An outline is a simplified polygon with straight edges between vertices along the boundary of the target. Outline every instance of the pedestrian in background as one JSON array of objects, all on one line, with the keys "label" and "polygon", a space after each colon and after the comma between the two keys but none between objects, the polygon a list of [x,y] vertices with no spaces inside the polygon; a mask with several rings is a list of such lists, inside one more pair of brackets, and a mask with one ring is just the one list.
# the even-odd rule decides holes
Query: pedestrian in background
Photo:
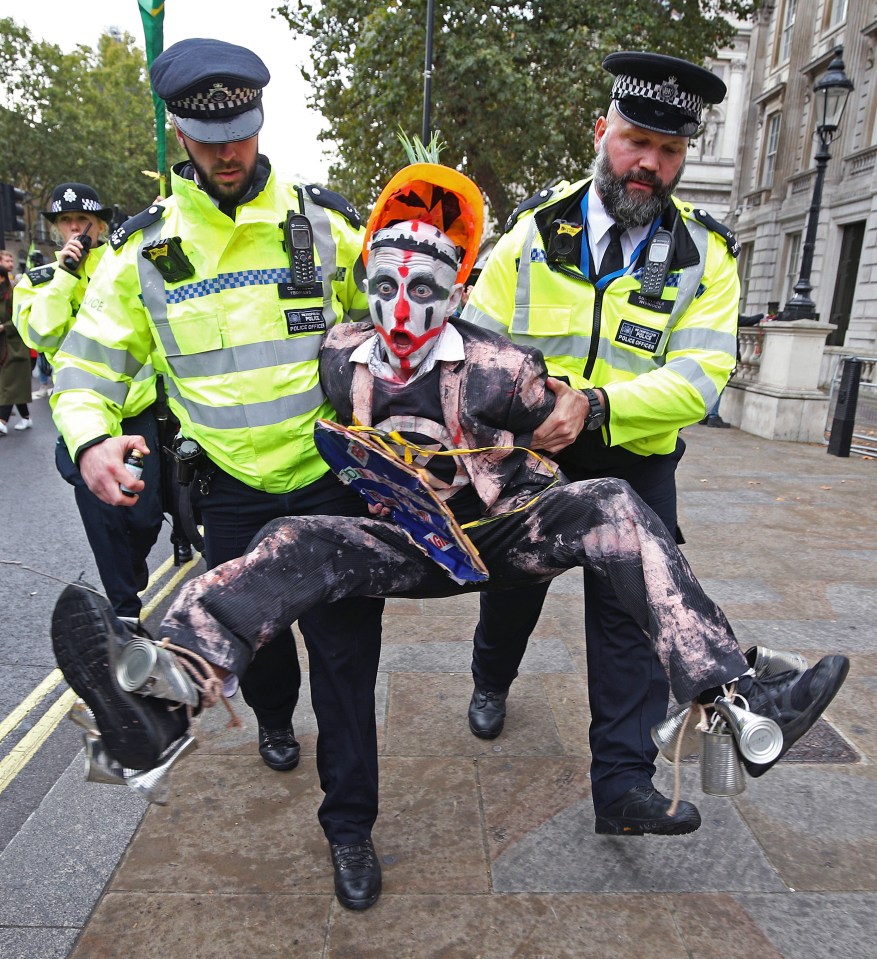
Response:
[{"label": "pedestrian in background", "polygon": [[[144,457],[142,478],[144,485],[130,510],[105,504],[89,490],[60,435],[55,450],[56,467],[63,478],[74,487],[75,499],[103,586],[116,614],[132,624],[138,623],[142,604],[139,594],[147,587],[149,576],[147,558],[159,535],[163,521],[158,433],[154,405],[156,401],[156,374],[151,361],[144,364],[121,403],[119,427],[124,435],[144,436],[153,454]],[[103,206],[93,186],[67,181],[54,187],[49,208],[43,215],[52,225],[52,236],[60,247],[55,263],[33,267],[22,276],[13,298],[16,327],[24,339],[49,365],[74,325],[91,279],[109,247],[105,244],[113,209]]]},{"label": "pedestrian in background", "polygon": [[0,436],[8,435],[8,422],[15,407],[21,420],[13,427],[17,432],[31,428],[32,423],[28,404],[32,401],[31,386],[31,360],[29,347],[22,339],[12,321],[13,312],[12,297],[14,282],[14,261],[11,254],[4,249],[0,251]]}]

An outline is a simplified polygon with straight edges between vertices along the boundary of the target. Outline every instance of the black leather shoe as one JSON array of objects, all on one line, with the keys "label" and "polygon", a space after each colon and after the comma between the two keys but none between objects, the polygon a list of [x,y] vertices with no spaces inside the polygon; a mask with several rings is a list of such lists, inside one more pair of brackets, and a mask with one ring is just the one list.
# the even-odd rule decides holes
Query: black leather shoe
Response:
[{"label": "black leather shoe", "polygon": [[499,736],[502,731],[506,715],[506,700],[509,692],[496,693],[479,689],[475,686],[468,709],[468,719],[471,732],[476,736],[483,739],[493,739]]},{"label": "black leather shoe", "polygon": [[701,817],[696,807],[690,802],[680,801],[675,815],[671,817],[667,814],[672,802],[650,784],[633,787],[608,806],[596,813],[595,832],[599,834],[620,835],[680,835],[690,833],[698,829],[701,824]]},{"label": "black leather shoe", "polygon": [[259,724],[259,752],[266,765],[277,771],[286,771],[294,769],[299,764],[300,754],[300,745],[295,738],[292,725],[282,729],[269,729]]},{"label": "black leather shoe", "polygon": [[731,424],[725,421],[718,415],[710,417],[705,420],[705,425],[715,428],[731,428]]},{"label": "black leather shoe", "polygon": [[[120,649],[132,639],[132,632],[114,613],[108,601],[94,590],[71,584],[62,591],[53,611],[51,630],[53,648],[58,665],[68,683],[92,711],[105,746],[110,755],[125,768],[148,771],[158,765],[166,749],[186,733],[189,725],[186,713],[177,703],[124,690],[116,677],[116,665]],[[146,635],[140,626],[137,632]]]},{"label": "black leather shoe", "polygon": [[374,905],[380,896],[382,883],[381,866],[370,838],[364,842],[353,844],[330,844],[334,873],[335,894],[339,902],[348,909],[365,910]]},{"label": "black leather shoe", "polygon": [[849,668],[849,660],[844,655],[825,656],[813,667],[802,672],[792,670],[769,677],[756,678],[745,676],[738,681],[737,690],[748,702],[750,711],[773,720],[779,725],[783,736],[783,746],[778,756],[770,763],[759,764],[752,762],[741,755],[741,759],[749,775],[756,778],[762,775],[787,752],[792,745],[811,728],[836,695],[846,678]]}]

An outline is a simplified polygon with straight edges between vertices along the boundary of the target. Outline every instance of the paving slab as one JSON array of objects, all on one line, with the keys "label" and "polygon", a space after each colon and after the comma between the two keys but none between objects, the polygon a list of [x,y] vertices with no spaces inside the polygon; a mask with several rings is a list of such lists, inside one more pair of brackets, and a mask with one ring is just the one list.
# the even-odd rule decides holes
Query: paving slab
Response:
[{"label": "paving slab", "polygon": [[[255,718],[238,696],[234,702],[243,725],[230,728],[224,709],[210,710],[199,722],[200,747],[175,770],[169,806],[149,807],[89,919],[83,899],[0,930],[0,954],[17,958],[56,922],[57,938],[34,943],[34,956],[63,955],[74,929],[84,924],[73,959],[201,959],[248,956],[254,959],[559,959],[714,959],[718,955],[780,959],[874,959],[877,936],[877,808],[873,802],[877,751],[877,515],[873,510],[874,462],[831,457],[818,445],[773,443],[738,432],[690,429],[678,479],[684,551],[709,592],[725,609],[741,644],[801,650],[811,661],[830,651],[847,651],[853,661],[849,680],[810,738],[734,800],[702,795],[698,761],[681,765],[681,793],[701,808],[703,828],[682,838],[596,836],[588,775],[588,705],[581,574],[575,570],[555,580],[511,697],[505,732],[495,741],[477,740],[469,731],[465,713],[472,687],[469,664],[479,597],[388,601],[377,703],[382,807],[374,835],[385,877],[383,898],[367,913],[345,911],[334,899],[328,849],[315,815],[321,798],[315,767],[316,727],[305,682],[294,722],[304,753],[299,769],[282,775],[266,769],[255,750]],[[656,782],[667,794],[674,789],[674,769],[661,760]],[[109,876],[105,869],[90,880],[92,890]],[[303,668],[308,657],[297,637]]]}]

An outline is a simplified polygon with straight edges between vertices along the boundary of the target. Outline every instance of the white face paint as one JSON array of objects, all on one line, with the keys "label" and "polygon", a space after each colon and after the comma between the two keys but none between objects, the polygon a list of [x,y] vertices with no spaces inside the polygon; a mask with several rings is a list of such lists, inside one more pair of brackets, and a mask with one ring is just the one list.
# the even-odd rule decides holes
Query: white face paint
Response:
[{"label": "white face paint", "polygon": [[420,222],[406,222],[375,233],[367,265],[367,293],[372,320],[383,341],[388,362],[400,379],[407,380],[425,359],[460,299],[463,285],[456,283],[457,266],[447,260],[457,260],[456,250],[448,238],[436,228]]}]

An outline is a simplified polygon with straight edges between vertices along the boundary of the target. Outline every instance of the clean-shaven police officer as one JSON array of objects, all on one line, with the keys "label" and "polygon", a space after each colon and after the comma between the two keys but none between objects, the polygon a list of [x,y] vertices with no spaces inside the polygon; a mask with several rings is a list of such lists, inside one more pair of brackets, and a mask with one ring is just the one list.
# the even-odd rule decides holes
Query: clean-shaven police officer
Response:
[{"label": "clean-shaven police officer", "polygon": [[[55,262],[28,269],[16,287],[13,302],[16,326],[28,346],[44,354],[51,365],[58,349],[73,326],[92,276],[109,247],[106,242],[113,209],[103,206],[95,189],[86,183],[64,182],[54,188],[48,211],[43,212],[60,247]],[[100,500],[86,485],[60,436],[55,451],[56,466],[62,478],[73,486],[76,503],[104,590],[118,616],[136,626],[143,606],[139,594],[147,587],[149,575],[147,558],[158,537],[163,521],[159,456],[145,458],[142,479],[145,485],[135,505],[128,509],[113,507]],[[151,360],[142,365],[131,384],[121,410],[119,428],[123,434],[143,437],[150,449],[158,445],[158,427],[155,410],[156,376]]]},{"label": "clean-shaven police officer", "polygon": [[[135,216],[111,236],[111,247],[92,280],[73,333],[56,356],[55,419],[88,486],[108,504],[129,503],[118,487],[131,478],[122,461],[128,449],[145,447],[140,438],[119,435],[119,414],[132,382],[153,350],[166,369],[169,403],[187,439],[197,442],[205,456],[192,497],[204,523],[205,558],[210,568],[243,553],[259,528],[276,517],[300,514],[364,515],[360,498],[343,487],[328,470],[312,442],[314,421],[333,414],[319,385],[317,356],[326,330],[340,321],[367,317],[367,302],[355,285],[352,269],[363,243],[359,214],[342,198],[324,189],[281,181],[257,146],[263,119],[261,94],[270,74],[261,59],[249,49],[212,39],[188,39],[172,45],[153,62],[151,77],[156,94],[164,100],[189,159],[172,170],[172,195]],[[299,622],[308,647],[312,698],[319,728],[317,764],[325,796],[318,815],[331,846],[338,887],[352,909],[370,906],[380,893],[380,870],[369,841],[377,800],[374,687],[379,657],[381,600],[354,599],[313,609]],[[301,676],[291,634],[265,647],[241,679],[242,692],[258,718],[260,755],[273,769],[292,769],[300,758],[291,722]]]},{"label": "clean-shaven police officer", "polygon": [[[678,429],[701,420],[724,388],[735,361],[735,336],[739,294],[735,237],[703,211],[671,195],[683,172],[689,140],[700,132],[704,103],[720,103],[727,90],[717,75],[684,60],[653,53],[626,53],[608,55],[603,66],[615,76],[609,109],[596,126],[594,178],[541,191],[516,209],[471,294],[463,318],[542,351],[555,382],[558,409],[534,436],[533,445],[553,453],[571,480],[610,476],[626,479],[672,531],[677,531],[675,470],[685,448]],[[623,612],[603,579],[584,573],[592,757],[591,774],[597,833],[676,834],[697,830],[701,820],[695,805],[684,802],[675,817],[666,816],[670,801],[651,786],[656,752],[648,730],[666,714],[669,690],[654,655],[642,644],[639,627]],[[484,593],[474,642],[473,671],[475,687],[469,709],[470,729],[481,738],[497,737],[503,728],[507,695],[544,602],[545,585],[502,595]]]}]

